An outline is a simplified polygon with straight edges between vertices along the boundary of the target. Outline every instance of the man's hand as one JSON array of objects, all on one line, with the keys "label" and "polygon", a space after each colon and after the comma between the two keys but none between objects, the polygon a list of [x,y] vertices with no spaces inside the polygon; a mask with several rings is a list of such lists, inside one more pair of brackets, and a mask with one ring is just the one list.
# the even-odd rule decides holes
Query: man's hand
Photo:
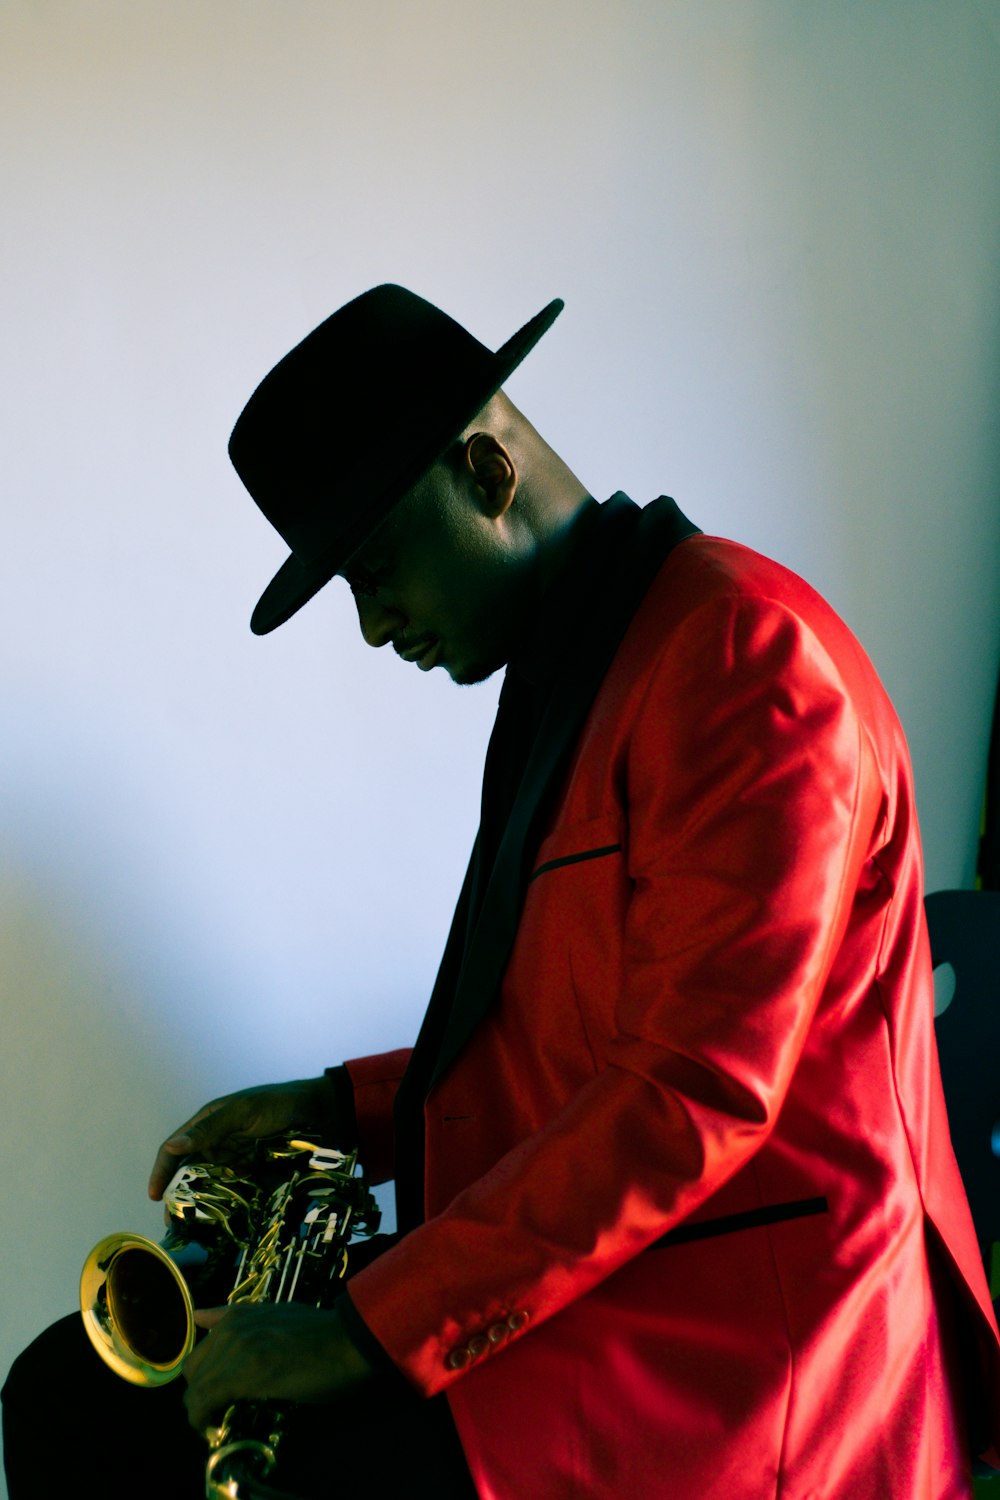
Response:
[{"label": "man's hand", "polygon": [[293,1128],[305,1131],[325,1125],[329,1129],[334,1127],[334,1099],[332,1083],[324,1076],[317,1078],[254,1087],[209,1102],[163,1142],[158,1151],[148,1185],[149,1197],[159,1200],[183,1157],[195,1155],[212,1160],[223,1160],[255,1140]]},{"label": "man's hand", "polygon": [[229,1307],[202,1310],[195,1313],[196,1324],[210,1330],[187,1359],[183,1371],[188,1384],[185,1400],[190,1423],[202,1433],[232,1401],[246,1398],[304,1402],[326,1402],[348,1395],[377,1378],[375,1372],[344,1331],[338,1313],[295,1303],[237,1303]]}]

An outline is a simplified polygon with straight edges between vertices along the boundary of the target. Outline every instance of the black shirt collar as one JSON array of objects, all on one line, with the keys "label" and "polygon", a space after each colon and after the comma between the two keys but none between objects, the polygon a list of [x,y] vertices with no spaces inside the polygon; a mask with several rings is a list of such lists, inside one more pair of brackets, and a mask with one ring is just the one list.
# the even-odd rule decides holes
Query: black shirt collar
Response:
[{"label": "black shirt collar", "polygon": [[602,504],[590,499],[584,508],[593,516],[581,529],[579,539],[564,565],[545,593],[519,651],[508,664],[507,673],[533,687],[547,687],[552,683],[577,640],[617,556],[621,543],[630,531],[640,513],[640,508],[620,491]]}]

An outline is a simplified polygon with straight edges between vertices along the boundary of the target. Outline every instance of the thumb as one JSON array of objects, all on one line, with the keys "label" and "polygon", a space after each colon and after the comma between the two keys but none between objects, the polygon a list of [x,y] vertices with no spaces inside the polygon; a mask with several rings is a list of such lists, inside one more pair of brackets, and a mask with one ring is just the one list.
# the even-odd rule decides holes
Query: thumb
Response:
[{"label": "thumb", "polygon": [[224,1104],[209,1109],[194,1120],[188,1122],[165,1141],[164,1146],[171,1154],[183,1155],[211,1148],[224,1141],[234,1128],[233,1110]]},{"label": "thumb", "polygon": [[202,1119],[188,1122],[163,1142],[159,1148],[150,1176],[148,1188],[149,1196],[157,1200],[161,1198],[165,1187],[177,1170],[177,1158],[194,1155],[210,1147],[219,1133],[219,1122],[213,1119],[219,1111],[214,1109]]},{"label": "thumb", "polygon": [[231,1310],[228,1305],[195,1310],[193,1315],[196,1326],[205,1329],[210,1329],[216,1326]]},{"label": "thumb", "polygon": [[176,1133],[163,1142],[163,1149],[167,1151],[172,1155],[188,1154],[195,1144],[197,1129],[193,1130],[185,1130]]}]

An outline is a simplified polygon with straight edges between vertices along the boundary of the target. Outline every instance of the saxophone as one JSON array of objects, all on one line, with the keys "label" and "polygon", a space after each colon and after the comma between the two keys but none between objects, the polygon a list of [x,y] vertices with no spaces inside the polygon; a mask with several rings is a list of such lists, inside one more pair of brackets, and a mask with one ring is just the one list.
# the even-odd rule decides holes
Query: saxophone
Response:
[{"label": "saxophone", "polygon": [[[323,1308],[332,1302],[346,1270],[349,1239],[377,1232],[379,1207],[358,1173],[357,1152],[344,1152],[291,1134],[258,1141],[247,1157],[226,1165],[191,1159],[182,1164],[163,1194],[168,1230],[161,1243],[127,1232],[107,1236],[92,1249],[81,1274],[80,1301],[86,1331],[97,1353],[122,1379],[153,1388],[176,1378],[195,1342],[194,1306],[243,1301],[300,1301]],[[276,1402],[241,1400],[228,1407],[218,1425],[207,1430],[206,1500],[248,1500],[253,1495],[278,1495],[264,1483],[276,1463],[285,1410]]]}]

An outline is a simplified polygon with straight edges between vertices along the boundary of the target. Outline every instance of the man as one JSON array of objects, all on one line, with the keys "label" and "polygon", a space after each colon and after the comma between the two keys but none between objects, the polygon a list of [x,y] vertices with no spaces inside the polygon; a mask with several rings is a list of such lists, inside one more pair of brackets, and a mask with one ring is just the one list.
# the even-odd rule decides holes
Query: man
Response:
[{"label": "man", "polygon": [[[334,1310],[245,1306],[198,1315],[209,1332],[186,1365],[188,1418],[201,1429],[232,1399],[257,1395],[295,1401],[322,1454],[340,1412],[370,1412],[405,1443],[410,1467],[442,1465],[425,1492],[505,1500],[685,1496],[706,1500],[938,1500],[968,1494],[971,1453],[997,1457],[1000,1348],[972,1227],[950,1146],[935,1056],[918,837],[903,734],[872,668],[843,623],[802,580],[742,547],[703,536],[664,498],[640,511],[621,495],[600,506],[508,400],[500,387],[562,308],[554,302],[494,355],[438,310],[398,287],[378,287],[334,314],[267,375],[235,425],[230,451],[241,479],[292,550],[253,613],[257,633],[277,627],[338,573],[352,587],[365,640],[469,683],[508,667],[485,771],[481,828],[426,1019],[414,1050],[356,1060],[315,1079],[249,1091],[210,1103],[160,1147],[149,1189],[157,1198],[180,1157],[323,1119],[359,1143],[371,1177],[396,1179],[401,1237],[353,1276]],[[443,1394],[462,1445],[452,1447]]]}]

